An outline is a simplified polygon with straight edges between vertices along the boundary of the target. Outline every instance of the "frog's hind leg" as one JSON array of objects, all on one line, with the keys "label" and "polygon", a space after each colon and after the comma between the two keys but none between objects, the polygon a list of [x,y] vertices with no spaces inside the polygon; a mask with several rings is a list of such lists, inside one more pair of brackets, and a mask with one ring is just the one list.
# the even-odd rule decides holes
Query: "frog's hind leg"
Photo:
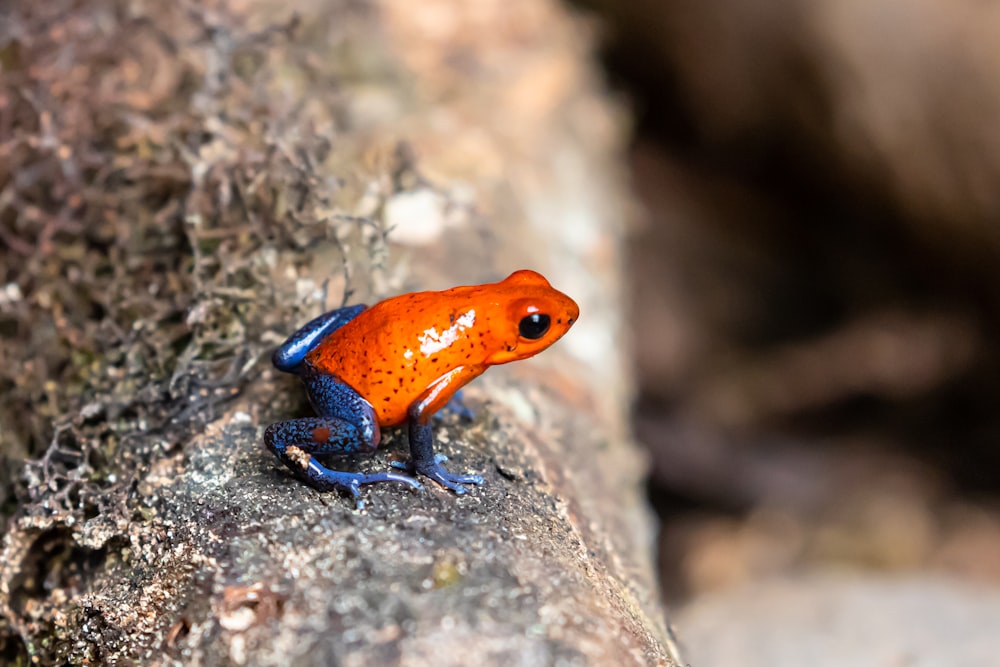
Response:
[{"label": "frog's hind leg", "polygon": [[394,472],[365,474],[332,470],[318,462],[314,456],[358,454],[373,451],[378,445],[380,433],[372,406],[348,386],[330,375],[311,374],[303,377],[315,408],[322,416],[282,421],[268,426],[264,435],[265,444],[283,463],[314,487],[322,491],[336,490],[348,493],[357,500],[360,486],[385,482],[399,482],[418,489],[422,486],[412,477]]},{"label": "frog's hind leg", "polygon": [[304,359],[324,338],[349,322],[367,307],[362,304],[329,311],[309,322],[294,333],[279,347],[272,353],[272,361],[275,367],[283,372],[294,373],[298,372]]},{"label": "frog's hind leg", "polygon": [[274,423],[266,429],[264,437],[266,445],[283,463],[319,491],[343,491],[356,499],[360,496],[359,486],[384,482],[399,482],[418,489],[422,486],[409,475],[392,472],[366,474],[331,470],[322,464],[314,457],[356,451],[359,440],[357,429],[350,423],[335,419],[323,418],[303,418]]}]

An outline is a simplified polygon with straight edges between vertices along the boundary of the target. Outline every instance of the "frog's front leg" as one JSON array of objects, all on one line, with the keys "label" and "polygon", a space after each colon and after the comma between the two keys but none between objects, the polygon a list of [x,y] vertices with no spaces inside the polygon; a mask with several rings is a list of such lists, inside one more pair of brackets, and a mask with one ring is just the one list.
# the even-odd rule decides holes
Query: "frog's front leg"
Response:
[{"label": "frog's front leg", "polygon": [[436,413],[433,418],[438,421],[442,420],[444,413],[450,413],[456,415],[461,421],[468,422],[472,422],[475,418],[475,414],[464,402],[463,390],[458,390],[454,394],[441,410]]},{"label": "frog's front leg", "polygon": [[439,483],[457,494],[464,494],[467,490],[463,484],[483,484],[483,478],[478,475],[456,475],[449,472],[440,464],[443,458],[435,455],[433,448],[434,441],[432,428],[428,422],[431,415],[444,406],[458,389],[482,373],[486,369],[478,366],[457,367],[436,381],[408,408],[409,444],[412,460],[406,467]]},{"label": "frog's front leg", "polygon": [[322,491],[336,490],[348,493],[357,500],[360,494],[359,486],[384,482],[399,482],[420,490],[421,484],[411,477],[393,472],[367,474],[346,472],[329,469],[317,461],[315,456],[360,454],[373,451],[379,443],[380,432],[373,407],[352,389],[334,376],[305,371],[303,377],[310,399],[320,416],[283,421],[271,425],[265,430],[264,439],[267,446],[283,463],[313,486]]}]

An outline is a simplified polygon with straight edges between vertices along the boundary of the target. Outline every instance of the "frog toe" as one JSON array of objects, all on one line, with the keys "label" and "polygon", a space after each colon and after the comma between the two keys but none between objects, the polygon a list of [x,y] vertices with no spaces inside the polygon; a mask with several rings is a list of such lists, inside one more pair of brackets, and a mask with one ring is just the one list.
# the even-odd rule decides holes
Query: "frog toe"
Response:
[{"label": "frog toe", "polygon": [[417,470],[418,473],[434,481],[455,493],[458,495],[464,495],[468,490],[464,485],[468,484],[479,485],[483,483],[483,478],[479,475],[458,475],[450,473],[437,463],[422,469]]},{"label": "frog toe", "polygon": [[411,476],[397,473],[390,471],[389,472],[368,474],[359,476],[358,484],[372,484],[386,482],[395,482],[404,484],[416,490],[422,490],[423,486],[420,482]]}]

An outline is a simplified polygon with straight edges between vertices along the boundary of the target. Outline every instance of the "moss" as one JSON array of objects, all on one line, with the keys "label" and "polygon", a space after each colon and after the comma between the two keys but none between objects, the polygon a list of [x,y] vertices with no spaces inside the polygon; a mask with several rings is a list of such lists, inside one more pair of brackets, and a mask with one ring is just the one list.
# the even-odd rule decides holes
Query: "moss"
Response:
[{"label": "moss", "polygon": [[[289,331],[301,305],[286,272],[322,256],[324,274],[363,277],[363,269],[346,270],[347,260],[370,265],[383,251],[384,237],[363,231],[365,224],[332,204],[341,183],[359,175],[318,173],[332,151],[329,138],[315,128],[336,128],[344,102],[338,93],[315,91],[324,101],[306,113],[285,106],[286,96],[275,96],[289,71],[306,83],[324,65],[297,44],[294,21],[278,19],[263,33],[243,26],[244,18],[220,10],[209,17],[170,3],[125,7],[125,3],[88,0],[67,6],[32,2],[11,9],[10,32],[0,50],[0,122],[7,152],[0,164],[0,244],[9,249],[0,263],[0,286],[13,285],[0,304],[0,384],[2,388],[0,505],[17,525],[66,526],[77,543],[106,544],[135,514],[151,521],[154,509],[132,506],[129,488],[259,377],[275,339]],[[23,660],[18,633],[27,641],[27,653],[44,662],[58,655],[78,663],[88,652],[61,652],[58,632],[37,631],[45,614],[32,619],[34,630],[24,635],[24,614],[8,608],[16,623],[0,632],[0,657]],[[313,315],[323,304],[306,304]]]}]

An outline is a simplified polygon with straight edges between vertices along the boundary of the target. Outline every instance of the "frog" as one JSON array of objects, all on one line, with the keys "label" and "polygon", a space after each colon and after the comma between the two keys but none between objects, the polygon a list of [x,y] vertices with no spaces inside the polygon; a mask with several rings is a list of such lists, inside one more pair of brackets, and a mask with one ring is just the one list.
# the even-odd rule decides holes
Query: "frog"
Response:
[{"label": "frog", "polygon": [[[265,429],[264,444],[284,465],[313,488],[325,492],[336,491],[351,496],[361,509],[361,486],[395,482],[418,490],[424,487],[417,478],[424,477],[460,496],[468,492],[468,485],[482,485],[483,477],[477,474],[454,474],[443,467],[446,457],[435,453],[431,418],[443,408],[455,406],[458,392],[490,367],[529,358],[545,350],[562,337],[579,318],[579,307],[573,299],[554,288],[540,273],[524,268],[495,283],[459,286],[441,291],[413,292],[385,299],[370,307],[360,304],[334,309],[304,324],[271,354],[275,369],[300,377],[316,416],[275,422]],[[384,428],[407,427],[410,461],[392,463],[393,470],[369,473],[335,470],[316,458],[368,456],[380,445]]]}]

